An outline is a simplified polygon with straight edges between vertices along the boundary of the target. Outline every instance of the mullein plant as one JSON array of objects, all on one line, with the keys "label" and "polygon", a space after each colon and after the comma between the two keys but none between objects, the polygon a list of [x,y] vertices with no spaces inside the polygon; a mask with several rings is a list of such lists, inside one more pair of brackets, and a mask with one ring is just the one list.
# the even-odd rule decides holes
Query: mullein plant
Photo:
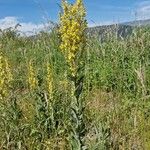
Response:
[{"label": "mullein plant", "polygon": [[[36,105],[35,103],[36,108],[35,123],[38,130],[44,135],[41,140],[41,141],[51,137],[54,132],[53,133],[55,126],[54,113],[54,109],[53,104],[54,106],[53,95],[53,69],[50,63],[48,61],[45,65],[45,62],[44,65],[46,72],[44,79],[44,81],[42,85],[44,84],[44,90],[42,87],[37,90],[36,93]],[[40,134],[39,135],[40,137]]]},{"label": "mullein plant", "polygon": [[46,86],[48,87],[46,87],[49,99],[53,100],[52,99],[53,95],[52,97],[53,89],[53,71],[51,66],[47,61],[46,68],[46,73],[47,71],[46,80]]},{"label": "mullein plant", "polygon": [[82,95],[83,91],[84,68],[84,63],[83,58],[85,53],[85,49],[86,41],[85,31],[87,27],[87,22],[85,18],[86,14],[86,11],[83,4],[82,0],[76,0],[75,4],[70,4],[66,1],[62,0],[62,11],[60,15],[60,24],[59,31],[61,39],[60,49],[64,55],[65,58],[69,69],[68,70],[68,79],[70,80],[71,84],[71,93],[72,97],[71,104],[71,132],[71,145],[72,149],[77,150],[82,150],[84,147],[84,136],[85,132],[84,115],[83,110],[84,112],[84,104],[83,102],[84,100]]},{"label": "mullein plant", "polygon": [[0,100],[3,100],[8,97],[9,93],[9,90],[11,86],[12,76],[12,75],[8,61],[6,57],[5,58],[1,52],[0,55]]},{"label": "mullein plant", "polygon": [[38,82],[36,72],[34,66],[33,68],[33,63],[31,59],[28,64],[28,78],[27,79],[29,90],[32,91],[36,89],[38,85]]},{"label": "mullein plant", "polygon": [[46,86],[48,98],[46,98],[47,108],[48,112],[50,116],[50,117],[51,121],[50,119],[52,130],[54,127],[54,123],[55,125],[54,120],[54,115],[53,102],[54,104],[53,99],[53,69],[51,65],[49,65],[51,64],[47,62],[46,67],[47,74],[46,75],[46,84],[47,88]]}]

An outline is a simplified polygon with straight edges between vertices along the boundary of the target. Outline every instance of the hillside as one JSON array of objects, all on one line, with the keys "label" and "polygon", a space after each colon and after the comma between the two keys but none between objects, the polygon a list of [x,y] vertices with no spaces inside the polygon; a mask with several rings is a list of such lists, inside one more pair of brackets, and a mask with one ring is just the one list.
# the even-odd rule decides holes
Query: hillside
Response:
[{"label": "hillside", "polygon": [[88,34],[91,36],[97,36],[101,38],[102,39],[104,39],[106,35],[111,34],[116,34],[118,38],[119,37],[124,38],[131,34],[133,30],[134,28],[135,30],[135,28],[140,26],[141,27],[150,26],[150,19],[146,20],[139,20],[130,22],[126,22],[118,24],[106,25],[93,27],[89,27],[88,30]]},{"label": "hillside", "polygon": [[126,22],[122,24],[124,25],[127,25],[135,27],[136,26],[150,26],[150,19],[146,19],[148,20],[138,20],[130,22]]},{"label": "hillside", "polygon": [[132,33],[133,27],[128,25],[124,25],[118,24],[120,25],[115,24],[113,25],[108,25],[92,27],[88,28],[88,35],[91,36],[98,36],[99,38],[99,35],[101,39],[104,39],[106,35],[110,34],[113,35],[111,34],[116,34],[118,38],[119,37],[124,37],[122,38],[126,37]]}]

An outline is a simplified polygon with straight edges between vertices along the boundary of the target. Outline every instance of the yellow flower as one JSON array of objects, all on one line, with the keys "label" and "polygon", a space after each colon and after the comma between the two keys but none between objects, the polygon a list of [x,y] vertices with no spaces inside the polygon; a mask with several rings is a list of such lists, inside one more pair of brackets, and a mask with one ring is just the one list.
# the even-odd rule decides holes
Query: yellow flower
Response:
[{"label": "yellow flower", "polygon": [[12,76],[8,62],[7,58],[2,55],[2,53],[0,53],[0,100],[2,100],[2,99],[7,97],[9,93],[10,83],[12,80]]},{"label": "yellow flower", "polygon": [[61,37],[61,43],[60,48],[64,54],[73,76],[75,73],[76,68],[75,63],[75,59],[77,54],[79,50],[81,50],[86,41],[85,36],[85,30],[87,27],[87,23],[85,19],[86,12],[83,4],[82,0],[78,0],[72,5],[63,0],[62,3],[63,12],[60,17],[60,26],[59,30]]},{"label": "yellow flower", "polygon": [[28,82],[29,88],[31,91],[35,89],[36,89],[37,85],[38,85],[38,81],[36,76],[36,72],[34,68],[33,67],[32,61],[30,59],[28,66]]}]

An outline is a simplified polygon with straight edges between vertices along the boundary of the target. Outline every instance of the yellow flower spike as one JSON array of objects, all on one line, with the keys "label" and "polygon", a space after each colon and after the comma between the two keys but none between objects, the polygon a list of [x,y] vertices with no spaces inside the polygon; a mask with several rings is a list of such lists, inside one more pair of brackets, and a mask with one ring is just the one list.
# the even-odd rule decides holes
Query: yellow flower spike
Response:
[{"label": "yellow flower spike", "polygon": [[32,90],[36,89],[36,88],[38,85],[38,81],[36,76],[36,72],[34,68],[33,69],[33,65],[32,60],[30,60],[28,66],[28,82],[29,88],[32,92]]},{"label": "yellow flower spike", "polygon": [[[85,41],[84,32],[87,27],[87,24],[85,18],[84,20],[86,12],[84,7],[83,4],[82,0],[77,0],[75,4],[72,5],[66,2],[67,1],[62,1],[62,3],[63,13],[61,14],[60,21],[60,27],[59,31],[61,36],[61,43],[60,48],[64,54],[68,63],[70,67],[70,70],[75,70],[75,68],[73,64],[74,60],[75,57],[78,52],[83,44],[85,44]],[[74,72],[71,73],[74,74]]]},{"label": "yellow flower spike", "polygon": [[10,83],[12,80],[12,76],[9,64],[8,63],[8,62],[7,58],[2,55],[2,53],[0,53],[0,100],[1,100],[7,97],[9,93],[9,89],[11,84]]},{"label": "yellow flower spike", "polygon": [[[73,115],[72,114],[73,121],[71,122],[73,128],[72,133],[74,138],[72,139],[73,141],[72,149],[76,150],[77,149],[82,149],[81,146],[83,146],[83,137],[80,136],[82,131],[84,130],[83,127],[84,122],[82,116],[83,116],[83,112],[82,101],[81,103],[79,102],[83,99],[79,99],[82,89],[82,80],[78,79],[82,76],[83,73],[79,71],[80,69],[81,59],[77,57],[80,54],[84,51],[85,42],[85,29],[87,28],[87,24],[85,19],[85,15],[86,13],[83,4],[82,0],[76,0],[76,1],[73,5],[66,2],[67,1],[62,1],[63,9],[63,11],[60,18],[60,26],[59,31],[61,39],[61,43],[60,48],[65,57],[67,64],[68,62],[69,70],[69,76],[71,76],[70,81],[71,79],[70,90],[72,98],[71,106],[73,109],[73,113],[77,114],[77,118]],[[75,81],[79,81],[78,83]],[[80,124],[77,123],[80,122]]]}]

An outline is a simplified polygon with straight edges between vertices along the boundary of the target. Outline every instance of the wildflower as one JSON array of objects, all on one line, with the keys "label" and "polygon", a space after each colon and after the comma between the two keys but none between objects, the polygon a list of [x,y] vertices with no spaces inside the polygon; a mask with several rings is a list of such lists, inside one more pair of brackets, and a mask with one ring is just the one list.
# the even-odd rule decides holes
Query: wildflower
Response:
[{"label": "wildflower", "polygon": [[35,89],[37,87],[38,83],[36,76],[36,73],[33,67],[32,61],[30,59],[28,69],[28,82],[29,88],[31,91]]},{"label": "wildflower", "polygon": [[47,85],[47,89],[49,97],[52,98],[53,82],[52,71],[52,69],[49,63],[47,63],[47,75],[46,79]]},{"label": "wildflower", "polygon": [[86,12],[84,8],[82,0],[76,0],[76,2],[72,5],[63,0],[62,3],[63,12],[60,16],[60,26],[59,30],[61,38],[61,43],[60,48],[62,52],[63,52],[67,63],[68,63],[70,72],[71,72],[71,78],[69,78],[71,81],[71,97],[72,99],[71,104],[72,112],[71,116],[72,120],[71,125],[72,123],[71,139],[71,143],[72,149],[77,149],[82,150],[84,146],[83,137],[83,133],[85,130],[83,115],[84,117],[83,112],[84,107],[83,104],[83,100],[80,96],[82,92],[83,86],[83,80],[84,76],[81,68],[83,68],[81,62],[82,64],[80,57],[84,51],[84,48],[86,43],[85,30],[87,27],[87,23],[85,19]]},{"label": "wildflower", "polygon": [[86,41],[85,36],[85,30],[87,27],[87,23],[85,19],[86,12],[82,2],[82,0],[77,0],[74,5],[69,4],[65,1],[62,1],[62,4],[63,12],[60,16],[60,27],[59,31],[61,36],[61,43],[60,48],[64,54],[67,62],[70,68],[72,75],[75,76],[75,71],[76,73],[77,67],[75,61],[76,58],[78,53],[83,47],[84,46]]},{"label": "wildflower", "polygon": [[0,100],[1,100],[6,97],[7,97],[9,93],[10,83],[12,80],[12,76],[8,62],[7,58],[2,55],[2,53],[0,53]]}]

